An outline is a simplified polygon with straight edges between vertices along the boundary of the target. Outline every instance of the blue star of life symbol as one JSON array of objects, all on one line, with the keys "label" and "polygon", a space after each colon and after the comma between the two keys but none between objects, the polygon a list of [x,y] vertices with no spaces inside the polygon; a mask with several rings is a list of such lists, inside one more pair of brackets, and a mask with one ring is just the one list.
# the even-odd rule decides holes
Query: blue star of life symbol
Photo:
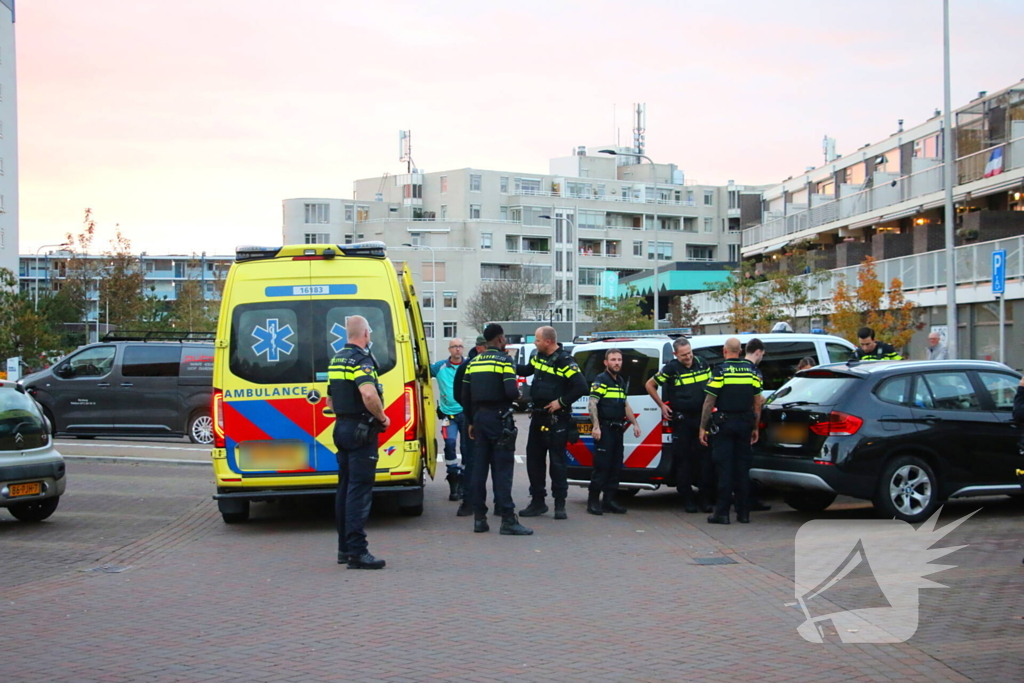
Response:
[{"label": "blue star of life symbol", "polygon": [[265,328],[256,326],[251,335],[260,341],[252,346],[253,352],[258,356],[266,352],[268,362],[279,362],[281,353],[289,356],[296,345],[287,340],[295,334],[290,325],[279,328],[279,319],[267,319]]},{"label": "blue star of life symbol", "polygon": [[336,353],[340,352],[345,346],[347,342],[347,337],[346,328],[342,325],[336,322],[333,325],[330,332],[335,338],[330,345],[333,351]]}]

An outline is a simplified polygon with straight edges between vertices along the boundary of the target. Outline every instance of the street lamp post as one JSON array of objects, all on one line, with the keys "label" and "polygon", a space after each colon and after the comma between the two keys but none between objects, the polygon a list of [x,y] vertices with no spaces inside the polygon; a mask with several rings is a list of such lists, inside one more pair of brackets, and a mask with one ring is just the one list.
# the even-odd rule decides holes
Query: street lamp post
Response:
[{"label": "street lamp post", "polygon": [[945,165],[944,169],[945,215],[944,224],[946,277],[947,281],[947,349],[949,359],[958,358],[958,322],[957,317],[954,238],[955,213],[953,203],[953,175],[955,163],[954,154],[950,83],[950,45],[949,0],[943,0],[944,58],[944,129],[943,133]]},{"label": "street lamp post", "polygon": [[34,310],[38,311],[39,272],[38,274],[39,255],[41,250],[45,248],[59,248],[69,246],[68,242],[59,244],[42,245],[37,249],[35,257],[35,276],[34,299]]},{"label": "street lamp post", "polygon": [[625,152],[621,153],[616,150],[604,149],[600,153],[612,155],[619,155],[635,157],[646,159],[652,168],[652,180],[654,188],[654,207],[653,211],[654,245],[653,289],[654,293],[653,310],[654,315],[653,330],[659,329],[660,311],[659,298],[660,294],[659,283],[659,272],[660,250],[658,216],[658,209],[657,172],[655,163],[646,155],[634,152]]},{"label": "street lamp post", "polygon": [[414,245],[410,243],[406,243],[402,245],[416,249],[427,249],[431,252],[432,270],[433,326],[433,354],[435,361],[437,358],[437,340],[439,332],[437,328],[437,314],[438,300],[436,294],[436,259],[434,249],[428,245]]}]

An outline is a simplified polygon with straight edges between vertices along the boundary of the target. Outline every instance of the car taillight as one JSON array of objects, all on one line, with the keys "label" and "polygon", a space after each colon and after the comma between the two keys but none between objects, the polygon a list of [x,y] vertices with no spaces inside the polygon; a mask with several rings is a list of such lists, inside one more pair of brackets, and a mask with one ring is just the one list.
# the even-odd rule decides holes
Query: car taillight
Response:
[{"label": "car taillight", "polygon": [[215,389],[212,396],[211,405],[211,409],[214,437],[214,448],[225,448],[225,435],[224,422],[223,399],[223,393],[220,389]]},{"label": "car taillight", "polygon": [[404,439],[407,441],[412,441],[416,439],[417,425],[416,400],[416,381],[405,383],[404,394],[404,414],[405,418]]},{"label": "car taillight", "polygon": [[831,436],[842,436],[853,435],[859,430],[863,423],[863,419],[856,416],[837,411],[832,411],[828,420],[823,420],[809,425],[810,431],[818,435]]}]

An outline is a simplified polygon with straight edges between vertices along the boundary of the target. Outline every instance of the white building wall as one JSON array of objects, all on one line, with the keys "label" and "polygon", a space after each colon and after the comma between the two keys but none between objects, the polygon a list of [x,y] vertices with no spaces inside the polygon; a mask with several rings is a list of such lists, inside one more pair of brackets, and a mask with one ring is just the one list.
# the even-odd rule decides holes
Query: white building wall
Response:
[{"label": "white building wall", "polygon": [[18,249],[19,245],[19,221],[17,100],[15,50],[15,26],[12,0],[0,0],[0,268],[5,268],[17,275],[19,271]]}]

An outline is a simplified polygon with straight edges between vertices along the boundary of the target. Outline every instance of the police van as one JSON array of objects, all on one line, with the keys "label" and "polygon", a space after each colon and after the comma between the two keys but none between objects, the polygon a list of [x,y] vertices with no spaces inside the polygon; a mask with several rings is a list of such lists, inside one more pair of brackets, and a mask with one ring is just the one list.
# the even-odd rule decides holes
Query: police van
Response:
[{"label": "police van", "polygon": [[379,365],[389,428],[380,435],[374,493],[395,494],[401,514],[422,515],[424,476],[433,477],[436,469],[435,412],[424,326],[411,275],[407,268],[399,278],[380,241],[346,245],[304,245],[239,248],[225,284],[215,346],[212,407],[214,436],[213,458],[218,506],[226,523],[247,521],[251,502],[299,495],[334,494],[339,471],[332,437],[335,417],[327,402],[328,367],[332,357],[346,345],[345,320],[354,314],[367,318],[372,331],[372,352]]},{"label": "police van", "polygon": [[[621,349],[623,356],[622,374],[627,384],[627,399],[637,418],[641,431],[640,437],[633,437],[631,429],[624,434],[624,461],[619,488],[628,495],[643,490],[655,490],[663,486],[675,486],[673,462],[662,446],[671,442],[671,424],[662,420],[660,409],[645,389],[646,382],[673,358],[672,343],[683,330],[599,332],[592,337],[599,340],[574,346],[573,355],[589,384],[604,370],[604,354],[610,348]],[[735,336],[743,344],[756,337],[765,343],[765,355],[759,366],[764,379],[764,391],[768,394],[778,389],[795,374],[797,365],[803,357],[812,357],[817,364],[846,361],[855,356],[856,346],[840,337],[818,334],[768,333],[764,334],[704,335],[689,337],[694,353],[713,366],[723,361],[722,348],[726,340]],[[588,395],[573,404],[573,412],[581,437],[577,443],[568,445],[568,475],[571,485],[588,486],[592,474],[594,442],[590,434],[592,427],[588,411]]]}]

